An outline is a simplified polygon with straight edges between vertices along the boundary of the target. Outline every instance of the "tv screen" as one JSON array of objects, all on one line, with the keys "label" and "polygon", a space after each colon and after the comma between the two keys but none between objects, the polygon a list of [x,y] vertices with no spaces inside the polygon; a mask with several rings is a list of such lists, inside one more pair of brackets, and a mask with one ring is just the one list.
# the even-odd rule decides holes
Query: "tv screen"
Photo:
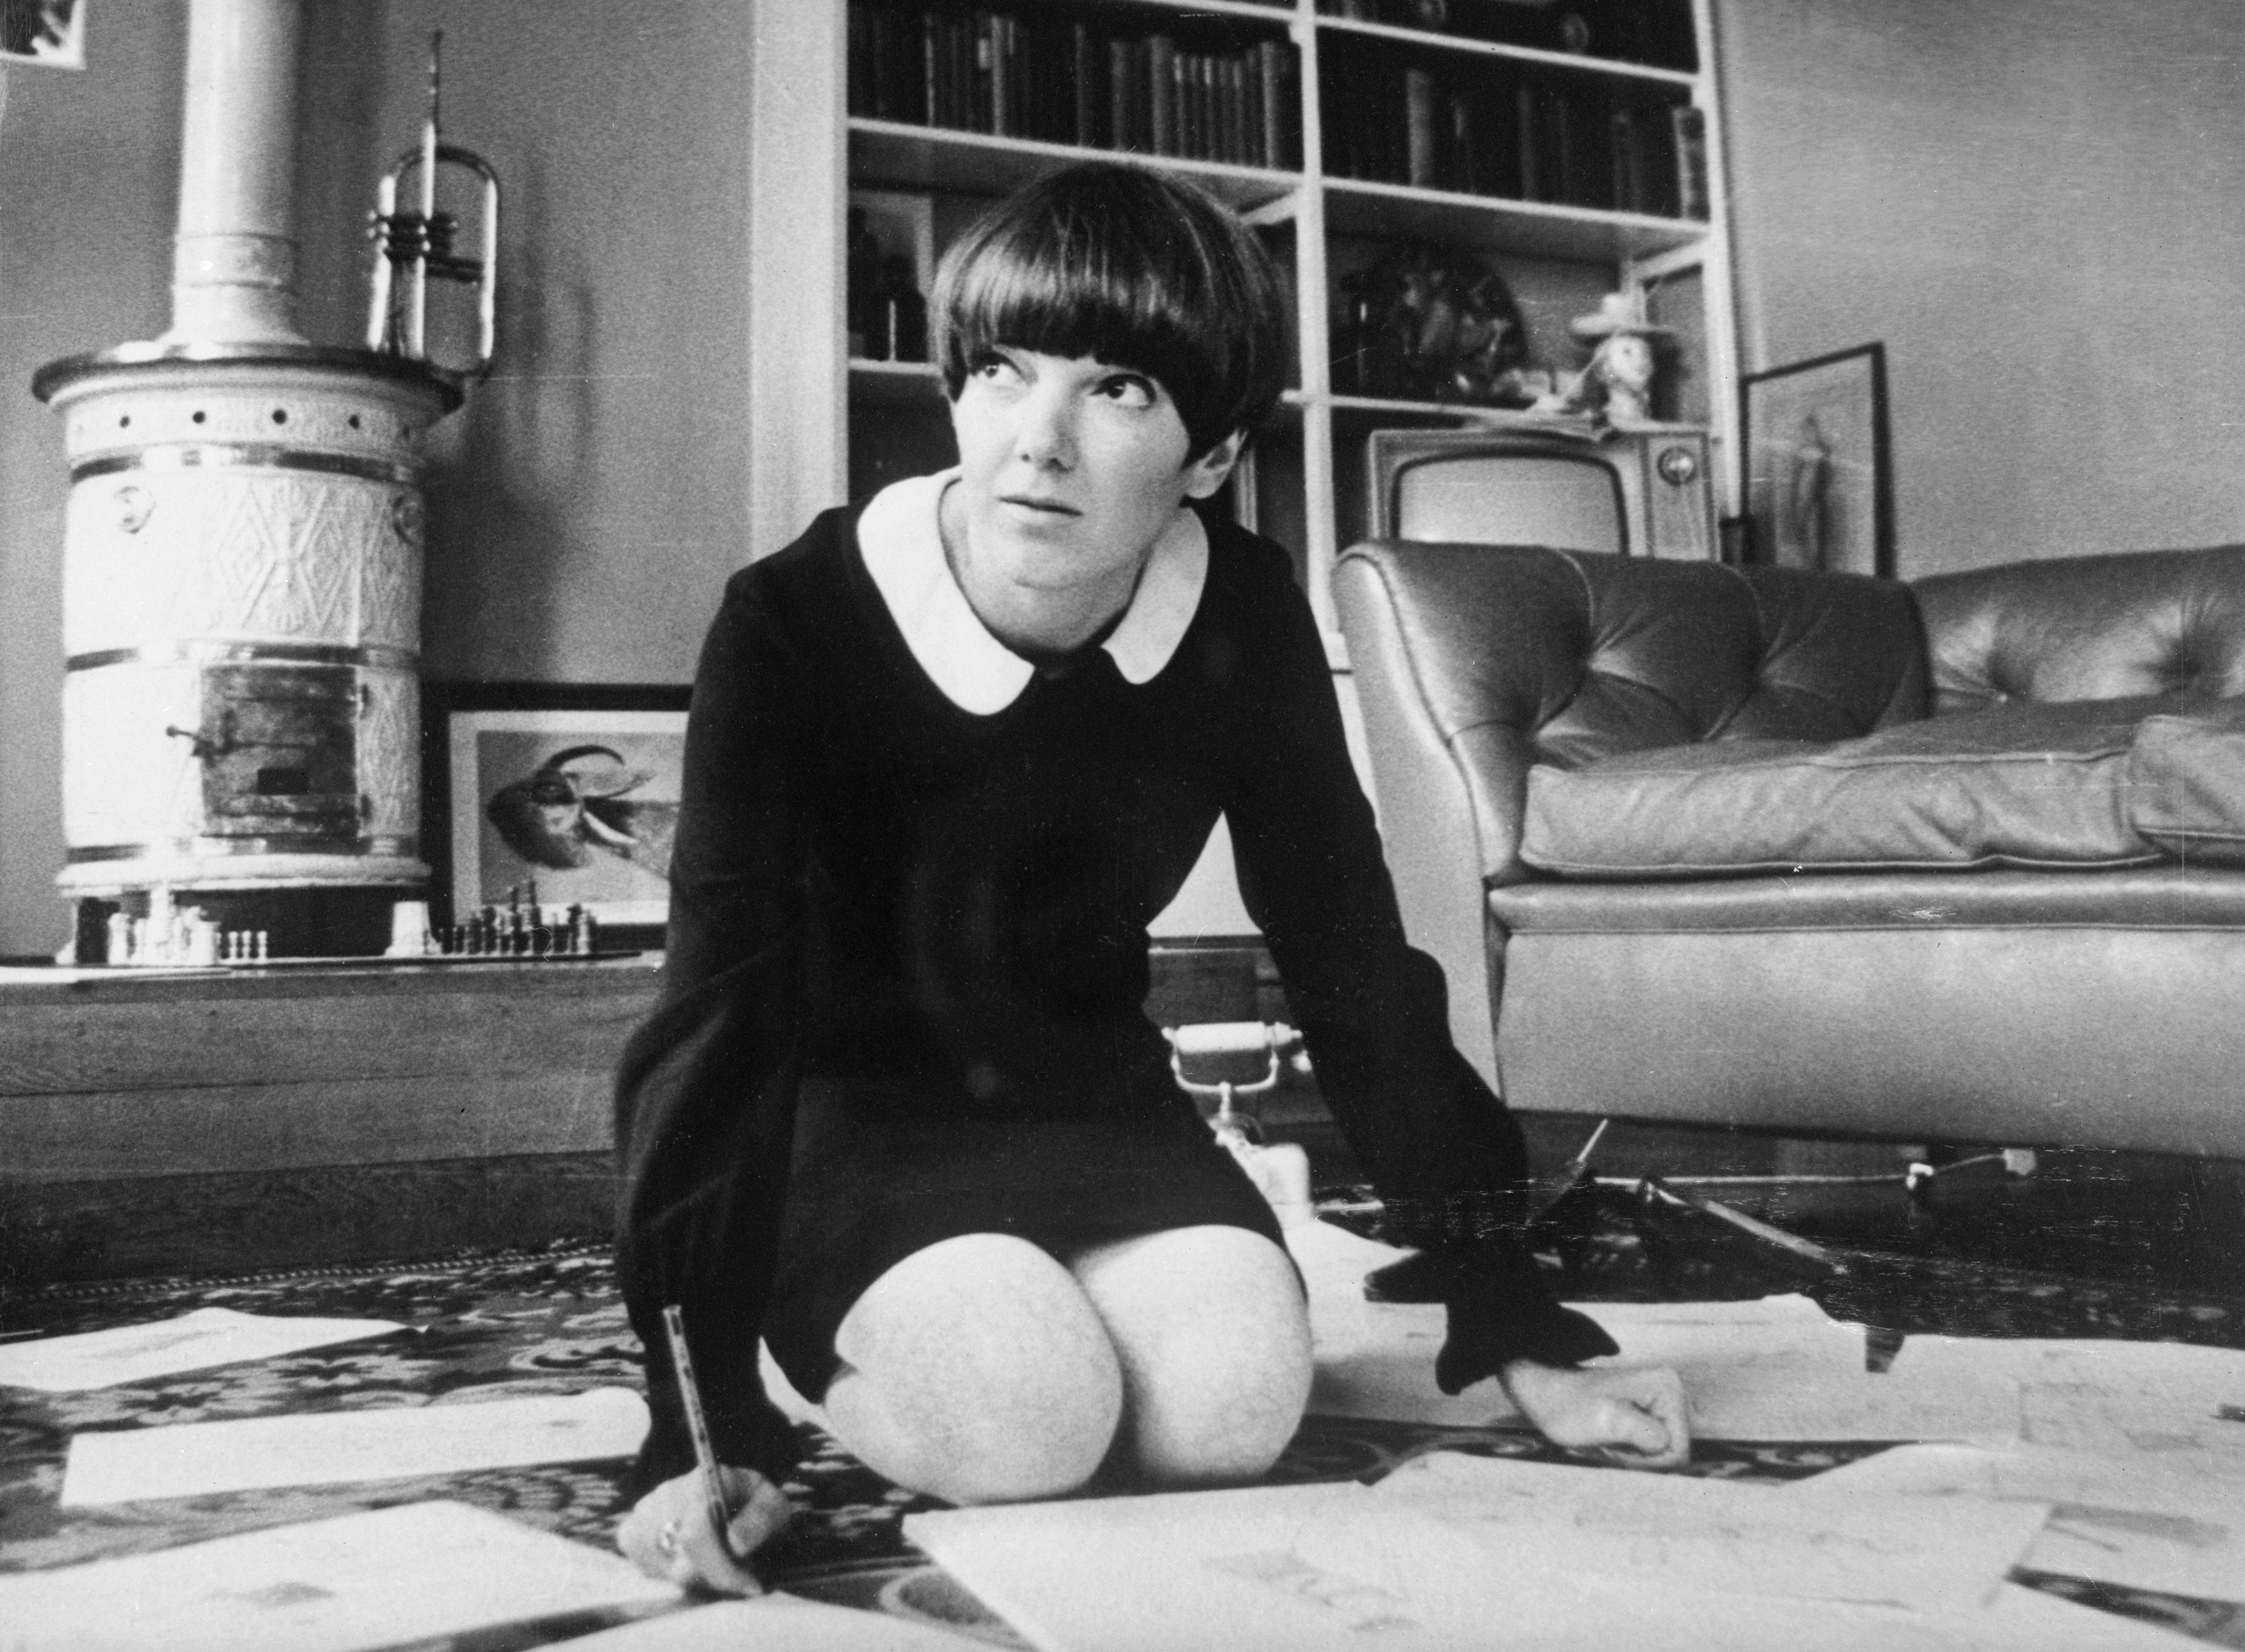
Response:
[{"label": "tv screen", "polygon": [[1401,459],[1394,467],[1387,504],[1391,536],[1410,539],[1541,545],[1591,552],[1625,553],[1631,551],[1621,481],[1614,468],[1601,457],[1525,448],[1455,450]]}]

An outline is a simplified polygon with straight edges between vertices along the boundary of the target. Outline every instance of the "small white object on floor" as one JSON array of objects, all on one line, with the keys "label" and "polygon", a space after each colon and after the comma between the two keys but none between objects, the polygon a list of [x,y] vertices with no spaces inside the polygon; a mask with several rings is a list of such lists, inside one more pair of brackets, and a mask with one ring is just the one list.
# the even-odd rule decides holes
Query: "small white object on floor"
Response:
[{"label": "small white object on floor", "polygon": [[619,1555],[562,1539],[481,1509],[441,1500],[264,1530],[136,1555],[0,1579],[0,1644],[15,1652],[363,1652],[521,1621],[609,1608],[659,1607],[680,1599],[676,1587],[648,1579]]},{"label": "small white object on floor", "polygon": [[607,1386],[577,1393],[308,1413],[79,1433],[71,1441],[60,1500],[69,1507],[185,1497],[262,1487],[360,1482],[528,1465],[633,1456],[648,1427],[646,1402],[634,1391]]},{"label": "small white object on floor", "polygon": [[379,1320],[260,1316],[214,1306],[150,1324],[51,1337],[0,1348],[0,1385],[58,1393],[96,1389],[230,1363],[262,1358],[396,1332],[401,1324]]}]

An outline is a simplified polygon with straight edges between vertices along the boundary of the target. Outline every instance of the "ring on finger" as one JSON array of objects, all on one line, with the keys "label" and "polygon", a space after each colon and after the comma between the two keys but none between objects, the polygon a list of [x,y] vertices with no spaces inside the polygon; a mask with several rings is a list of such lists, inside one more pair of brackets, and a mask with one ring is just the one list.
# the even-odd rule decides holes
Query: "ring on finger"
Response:
[{"label": "ring on finger", "polygon": [[660,1553],[666,1557],[675,1556],[678,1552],[681,1532],[680,1522],[675,1519],[665,1522],[660,1529],[655,1539],[655,1546]]}]

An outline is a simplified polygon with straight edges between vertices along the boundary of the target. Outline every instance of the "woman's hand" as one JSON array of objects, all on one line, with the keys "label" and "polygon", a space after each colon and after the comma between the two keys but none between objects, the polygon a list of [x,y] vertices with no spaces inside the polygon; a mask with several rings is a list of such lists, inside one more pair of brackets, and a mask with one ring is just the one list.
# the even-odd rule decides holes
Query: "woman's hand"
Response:
[{"label": "woman's hand", "polygon": [[1517,1359],[1504,1365],[1500,1378],[1516,1405],[1535,1427],[1556,1446],[1594,1453],[1617,1464],[1650,1470],[1680,1466],[1689,1457],[1690,1439],[1682,1383],[1673,1371],[1665,1368],[1559,1368]]},{"label": "woman's hand", "polygon": [[725,1534],[715,1528],[699,1473],[692,1471],[661,1483],[641,1500],[617,1528],[619,1549],[648,1575],[685,1586],[730,1595],[760,1595],[764,1588],[743,1562],[787,1526],[793,1506],[776,1486],[753,1470],[724,1466],[719,1469],[726,1505],[736,1511]]}]

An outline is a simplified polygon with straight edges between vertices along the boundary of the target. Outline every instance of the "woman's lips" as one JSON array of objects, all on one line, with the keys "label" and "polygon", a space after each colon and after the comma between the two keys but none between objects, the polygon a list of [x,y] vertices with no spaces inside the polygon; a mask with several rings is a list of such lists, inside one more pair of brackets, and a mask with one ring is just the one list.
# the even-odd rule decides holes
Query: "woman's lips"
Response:
[{"label": "woman's lips", "polygon": [[1000,498],[1000,504],[1041,515],[1062,517],[1075,517],[1082,514],[1078,510],[1058,500],[1021,495],[1004,495]]}]

